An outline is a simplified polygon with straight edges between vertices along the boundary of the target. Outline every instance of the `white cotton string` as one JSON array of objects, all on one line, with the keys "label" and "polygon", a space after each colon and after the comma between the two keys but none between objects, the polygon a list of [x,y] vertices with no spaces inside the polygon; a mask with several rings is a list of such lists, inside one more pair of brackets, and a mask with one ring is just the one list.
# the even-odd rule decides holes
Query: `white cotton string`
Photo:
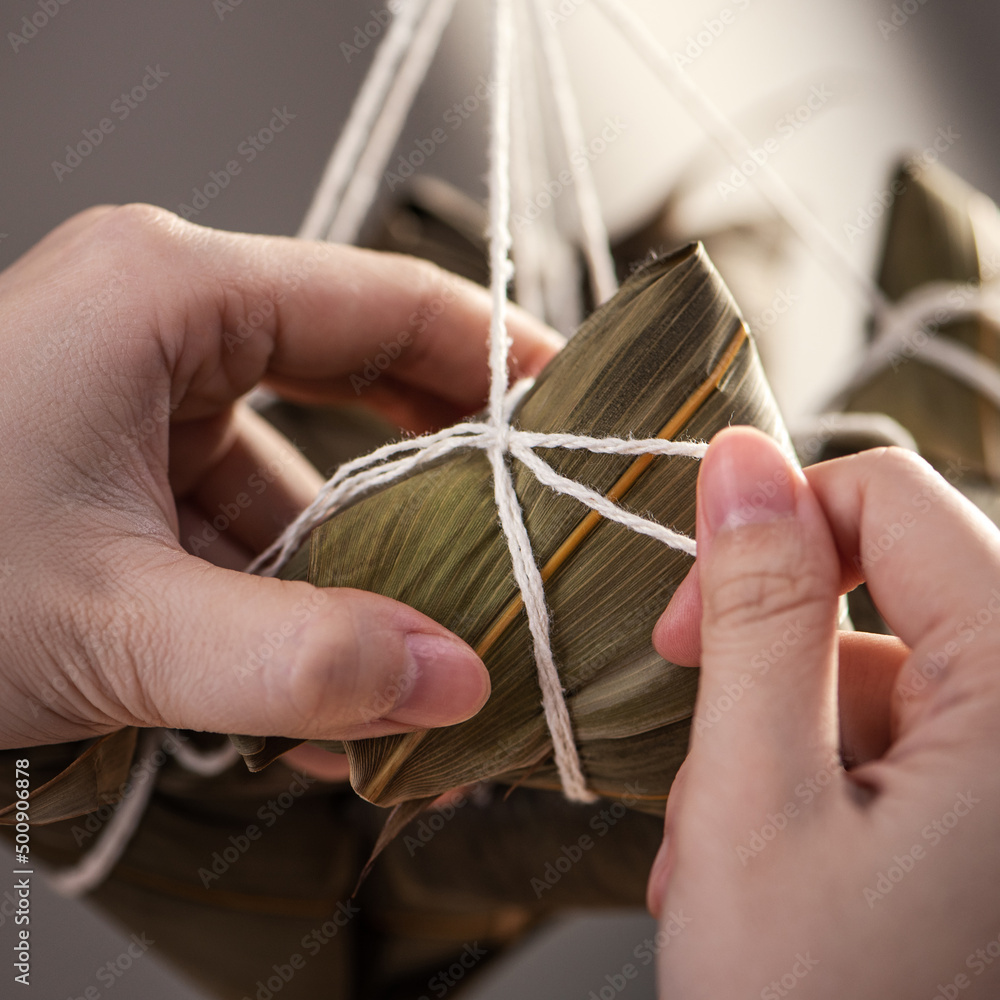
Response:
[{"label": "white cotton string", "polygon": [[526,196],[520,199],[514,225],[521,236],[531,232],[540,249],[540,265],[545,304],[544,320],[569,338],[576,331],[584,316],[582,278],[577,247],[560,229],[558,205],[546,187],[558,172],[549,161],[546,137],[558,128],[549,101],[544,99],[540,88],[531,18],[526,7],[520,3],[515,10],[520,14],[521,34],[525,41],[519,47],[519,86],[522,94],[523,128],[530,140],[526,144],[528,175]]},{"label": "white cotton string", "polygon": [[228,740],[219,747],[202,752],[193,747],[174,730],[150,729],[142,733],[136,760],[131,769],[132,778],[94,846],[74,865],[50,874],[49,883],[56,892],[67,898],[78,898],[103,883],[120,860],[140,825],[152,795],[159,770],[166,759],[167,746],[179,764],[190,772],[202,777],[215,777],[227,770],[240,759],[240,755]]},{"label": "white cotton string", "polygon": [[[403,479],[430,463],[452,452],[470,448],[485,450],[495,442],[496,434],[488,424],[466,423],[450,427],[443,431],[387,445],[368,455],[344,464],[322,488],[316,498],[270,547],[249,566],[247,571],[266,576],[277,574],[313,530],[358,497]],[[533,384],[532,380],[521,380],[504,398],[503,429],[507,444],[519,443],[531,448],[556,448],[588,451],[601,454],[701,458],[707,446],[701,442],[668,441],[663,439],[597,438],[579,435],[525,431],[508,427],[513,410]]]},{"label": "white cotton string", "polygon": [[297,234],[300,239],[319,239],[328,231],[350,179],[367,144],[376,120],[412,41],[419,20],[429,0],[401,0],[401,4],[376,52],[372,63],[331,154],[309,208]]},{"label": "white cotton string", "polygon": [[489,248],[491,315],[489,335],[489,357],[490,387],[488,411],[490,426],[496,431],[506,424],[504,405],[508,382],[507,367],[511,343],[506,324],[507,304],[507,285],[514,271],[510,256],[512,240],[509,226],[510,214],[510,108],[513,31],[511,0],[494,0],[494,93],[491,119],[489,189]]},{"label": "white cotton string", "polygon": [[172,751],[176,761],[187,771],[198,776],[209,778],[219,776],[241,759],[234,745],[227,739],[218,747],[202,751],[194,746],[174,729],[170,734],[175,742]]},{"label": "white cotton string", "polygon": [[[512,195],[515,206],[528,204],[534,193],[526,90],[531,54],[527,43],[531,36],[523,35],[524,41],[516,52],[516,69],[512,81],[512,158],[511,173]],[[547,319],[544,283],[544,250],[538,226],[529,224],[514,225],[512,234],[514,259],[516,263],[514,280],[516,299],[519,305],[533,315],[543,320]]]},{"label": "white cotton string", "polygon": [[510,256],[510,82],[513,45],[513,18],[510,0],[495,0],[494,59],[495,91],[491,127],[489,189],[491,290],[492,306],[489,361],[491,374],[489,424],[495,436],[486,449],[493,473],[495,500],[512,559],[514,577],[520,589],[532,638],[545,718],[552,738],[556,766],[567,798],[579,802],[595,801],[596,796],[587,789],[560,678],[551,651],[548,614],[542,578],[536,563],[506,459],[510,429],[506,419],[505,404],[510,337],[506,325],[506,286],[512,271]]},{"label": "white cotton string", "polygon": [[[358,494],[402,478],[436,458],[465,446],[485,432],[482,424],[458,424],[440,432],[383,446],[370,454],[343,464],[322,488],[312,503],[285,530],[282,535],[247,567],[247,572],[268,576],[275,575],[299,547],[312,530]],[[396,454],[404,457],[390,461]]]},{"label": "white cotton string", "polygon": [[418,90],[424,80],[445,28],[451,16],[455,0],[431,0],[414,35],[368,138],[367,144],[350,179],[342,200],[324,236],[327,241],[349,243],[356,240],[369,209],[375,199],[383,172],[400,136]]},{"label": "white cotton string", "polygon": [[[489,336],[490,388],[486,423],[468,422],[422,437],[391,444],[342,466],[321,490],[314,501],[250,567],[250,571],[274,576],[316,527],[342,508],[372,491],[402,479],[450,453],[472,448],[485,450],[493,473],[495,503],[511,557],[513,574],[522,598],[531,634],[545,717],[552,738],[555,761],[566,796],[573,801],[590,802],[596,797],[587,787],[560,678],[552,652],[545,592],[508,465],[508,455],[518,458],[546,487],[575,498],[603,516],[694,556],[695,540],[628,511],[587,487],[559,474],[533,452],[533,448],[582,449],[604,454],[673,456],[700,459],[707,445],[700,442],[675,442],[659,439],[597,438],[581,435],[520,431],[509,426],[515,408],[533,384],[526,379],[507,392],[510,339],[506,324],[507,286],[511,276],[511,108],[513,45],[513,15],[511,0],[495,0],[494,93],[490,140],[489,201],[489,245],[491,316]],[[564,134],[572,141],[572,129]]]},{"label": "white cotton string", "polygon": [[940,328],[946,324],[967,319],[986,319],[1000,337],[1000,293],[972,285],[937,282],[920,286],[889,307],[876,320],[876,333],[859,363],[830,403],[831,408],[842,406],[850,394],[887,367],[897,368],[914,358],[932,364],[968,385],[1000,408],[1000,372],[994,363],[959,341],[938,335]]},{"label": "white cotton string", "polygon": [[575,175],[572,185],[580,224],[583,250],[587,261],[592,293],[595,304],[601,304],[615,294],[618,288],[614,261],[589,158],[583,157],[579,166],[573,160],[573,153],[584,148],[584,139],[579,110],[572,87],[566,58],[553,24],[543,15],[542,0],[531,4],[535,26],[542,43],[542,51],[565,150],[566,162]]},{"label": "white cotton string", "polygon": [[706,443],[693,441],[673,441],[660,438],[645,439],[625,438],[597,438],[580,435],[557,433],[546,433],[512,430],[511,441],[532,448],[560,448],[574,450],[585,450],[595,453],[627,455],[648,455],[699,458],[703,458],[707,448]]},{"label": "white cotton string", "polygon": [[139,826],[153,791],[159,767],[153,762],[156,755],[163,752],[164,729],[150,729],[142,732],[136,761],[131,770],[132,778],[95,844],[76,864],[50,874],[48,882],[56,892],[67,898],[76,898],[94,889],[104,881],[121,858]]},{"label": "white cotton string", "polygon": [[692,556],[696,556],[696,544],[692,538],[628,512],[592,489],[559,474],[527,447],[513,440],[510,445],[510,453],[529,468],[541,483],[563,494],[577,499],[607,519],[623,525],[638,533],[644,534],[660,541],[672,548],[683,551]]},{"label": "white cotton string", "polygon": [[[594,0],[602,12],[649,67],[663,82],[735,164],[751,156],[751,144],[745,136],[697,86],[686,72],[657,40],[638,16],[621,0]],[[862,273],[823,225],[769,163],[764,163],[754,176],[759,190],[808,249],[864,297],[876,317],[888,306],[888,301],[880,289]]]}]

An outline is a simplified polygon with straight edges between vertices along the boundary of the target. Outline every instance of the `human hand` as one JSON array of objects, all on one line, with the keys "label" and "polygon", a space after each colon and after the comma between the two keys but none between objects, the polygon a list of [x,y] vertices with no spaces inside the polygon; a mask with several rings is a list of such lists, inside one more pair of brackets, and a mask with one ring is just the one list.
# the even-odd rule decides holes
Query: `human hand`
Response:
[{"label": "human hand", "polygon": [[[930,1000],[997,996],[1000,982],[1000,848],[1000,726],[1000,532],[920,459],[899,450],[878,450],[796,471],[766,436],[743,428],[724,431],[711,444],[699,476],[697,569],[676,595],[653,635],[660,654],[683,663],[702,662],[690,751],[668,800],[664,842],[650,878],[649,905],[662,921],[658,940],[660,995],[666,998],[926,998]],[[844,634],[837,645],[837,599],[864,578],[882,614],[901,639]],[[837,756],[841,745],[858,765],[845,772]]]},{"label": "human hand", "polygon": [[[0,438],[4,443],[0,532],[0,738],[6,748],[83,739],[133,724],[338,740],[460,722],[479,710],[489,693],[489,676],[471,648],[425,616],[390,599],[351,590],[329,590],[236,572],[314,497],[320,478],[282,437],[238,399],[262,379],[285,396],[304,401],[357,399],[348,378],[392,341],[399,356],[362,397],[403,426],[420,431],[480,408],[487,394],[488,295],[478,287],[416,260],[333,245],[211,231],[149,206],[90,209],[60,226],[0,276],[4,353]],[[536,373],[559,346],[556,336],[515,309],[509,323],[520,374]],[[192,556],[179,543],[220,513],[239,509],[219,538]],[[372,722],[369,705],[384,709]]]}]

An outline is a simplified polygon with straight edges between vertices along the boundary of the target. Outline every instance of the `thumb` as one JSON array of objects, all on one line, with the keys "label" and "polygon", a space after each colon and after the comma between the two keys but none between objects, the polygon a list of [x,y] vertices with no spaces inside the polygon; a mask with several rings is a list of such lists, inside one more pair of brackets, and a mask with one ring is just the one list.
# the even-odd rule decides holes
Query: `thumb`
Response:
[{"label": "thumb", "polygon": [[320,739],[361,738],[458,723],[477,713],[490,695],[490,677],[478,656],[466,643],[418,611],[387,598],[357,590],[316,588],[306,583],[255,577],[216,567],[188,555],[164,569],[155,589],[169,598],[159,601],[157,618],[147,623],[147,648],[158,651],[156,661],[145,665],[140,682],[152,723],[190,729]]},{"label": "thumb", "polygon": [[800,783],[822,774],[827,785],[838,748],[836,693],[836,627],[840,567],[833,538],[819,504],[803,476],[770,438],[750,428],[730,428],[715,436],[699,473],[697,526],[699,577],[703,606],[701,630],[702,671],[692,731],[692,767],[697,760],[700,781],[721,804],[731,795],[756,808],[783,809]]}]

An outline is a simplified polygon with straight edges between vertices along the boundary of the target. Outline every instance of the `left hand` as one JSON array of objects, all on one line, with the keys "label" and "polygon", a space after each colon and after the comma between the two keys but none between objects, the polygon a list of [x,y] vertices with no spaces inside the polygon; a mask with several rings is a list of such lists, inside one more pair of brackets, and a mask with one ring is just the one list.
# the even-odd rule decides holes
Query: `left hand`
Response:
[{"label": "left hand", "polygon": [[[349,377],[384,352],[391,363],[360,397],[403,426],[417,431],[445,424],[484,405],[490,298],[484,290],[416,259],[321,243],[220,232],[189,224],[169,212],[142,205],[88,210],[64,223],[0,275],[4,349],[0,380],[0,507],[0,746],[18,747],[83,739],[133,724],[336,740],[459,722],[479,710],[489,691],[488,673],[469,646],[417,611],[376,595],[336,588],[319,594],[307,583],[252,577],[237,571],[314,497],[320,478],[279,434],[239,400],[261,379],[287,397],[305,401],[357,400]],[[510,324],[518,373],[535,374],[560,346],[557,336],[515,309]],[[222,524],[215,539],[204,525]]]}]

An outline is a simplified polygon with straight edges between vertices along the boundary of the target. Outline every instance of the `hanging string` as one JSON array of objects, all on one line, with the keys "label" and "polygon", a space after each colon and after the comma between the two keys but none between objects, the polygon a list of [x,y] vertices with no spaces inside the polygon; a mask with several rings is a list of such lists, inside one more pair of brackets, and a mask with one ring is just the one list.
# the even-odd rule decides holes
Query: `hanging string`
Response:
[{"label": "hanging string", "polygon": [[300,239],[320,239],[329,231],[346,189],[368,142],[376,121],[413,39],[422,16],[428,5],[428,0],[401,0],[400,6],[375,53],[373,61],[325,167],[323,175],[297,234]]},{"label": "hanging string", "polygon": [[139,825],[150,800],[159,768],[155,762],[156,754],[163,754],[164,729],[151,729],[143,732],[140,741],[136,761],[131,770],[132,778],[95,844],[75,865],[61,869],[49,875],[48,881],[53,890],[67,898],[76,898],[89,892],[103,882],[124,853]]},{"label": "hanging string", "polygon": [[618,288],[614,261],[589,158],[585,156],[574,162],[573,154],[585,148],[581,119],[572,86],[565,56],[553,24],[543,15],[542,0],[536,0],[531,6],[537,35],[540,39],[552,97],[557,113],[559,128],[565,149],[566,162],[574,172],[573,189],[580,226],[581,242],[587,262],[594,304],[601,304],[615,294]]},{"label": "hanging string", "polygon": [[[657,40],[638,16],[621,0],[593,0],[607,19],[735,164],[751,157],[752,144],[731,121],[695,84],[685,71]],[[890,306],[883,292],[857,268],[854,262],[773,167],[765,161],[754,176],[760,191],[809,251],[864,298],[873,314],[878,316]]]},{"label": "hanging string", "polygon": [[95,844],[76,864],[50,873],[47,879],[53,890],[67,898],[77,898],[91,891],[103,883],[123,855],[140,825],[154,791],[156,778],[168,752],[188,771],[203,777],[215,777],[231,767],[240,757],[229,740],[216,749],[199,751],[174,730],[150,729],[142,732],[135,761],[130,771],[131,779]]},{"label": "hanging string", "polygon": [[329,227],[323,236],[327,241],[349,243],[355,242],[370,207],[376,198],[379,185],[390,157],[398,141],[419,88],[425,78],[453,9],[456,0],[431,0],[385,99],[384,105],[373,126],[365,148],[354,170],[340,204],[337,208]]},{"label": "hanging string", "polygon": [[524,98],[522,108],[524,115],[521,129],[526,138],[525,147],[529,173],[527,194],[520,204],[514,223],[516,231],[537,233],[537,242],[540,249],[540,275],[543,285],[546,307],[544,318],[567,338],[573,335],[584,318],[583,285],[578,249],[559,224],[558,206],[548,190],[549,181],[560,172],[550,163],[547,136],[558,128],[551,105],[541,85],[532,19],[526,1],[515,7],[519,37],[524,40],[519,46],[519,87]]},{"label": "hanging string", "polygon": [[[708,448],[704,443],[527,432],[509,426],[516,405],[532,385],[527,379],[506,392],[509,337],[506,328],[506,287],[511,275],[510,188],[512,25],[511,0],[495,0],[494,56],[497,86],[492,120],[490,164],[490,240],[491,296],[489,420],[485,423],[466,422],[437,433],[388,445],[340,467],[313,502],[247,570],[273,577],[319,524],[361,497],[407,477],[452,452],[475,447],[487,451],[494,476],[495,498],[532,635],[544,710],[564,791],[574,801],[593,801],[582,770],[562,687],[552,655],[544,590],[508,467],[510,456],[518,460],[549,488],[574,498],[607,519],[694,556],[695,540],[627,511],[591,489],[557,473],[533,449],[581,449],[604,454],[673,456],[699,460]],[[380,46],[298,234],[304,238],[354,238],[377,192],[377,182],[447,23],[455,0],[406,0]],[[938,286],[918,290],[894,306],[855,270],[852,263],[777,174],[765,164],[768,198],[804,243],[865,292],[880,330],[850,384],[855,385],[902,356],[918,355],[962,379],[1000,408],[1000,373],[960,342],[927,336],[918,342],[913,333],[952,319],[986,316],[1000,327],[999,297],[967,286]],[[152,795],[165,732],[150,729],[143,736],[132,781],[94,848],[75,866],[53,875],[52,882],[63,895],[78,896],[101,884],[127,848]],[[620,0],[595,0],[658,74],[678,93],[724,150],[738,161],[749,149],[745,138],[690,81]],[[591,179],[577,180],[578,212],[595,294],[600,299],[613,292],[598,244],[607,241]],[[582,135],[562,53],[547,24],[539,23],[558,111],[563,142],[572,151]],[[232,746],[202,753],[174,739],[177,762],[192,772],[209,778],[222,772],[237,759]],[[520,100],[529,113],[538,106],[522,88]],[[545,155],[536,142],[533,162],[536,172]]]},{"label": "hanging string", "polygon": [[489,192],[490,226],[490,259],[492,308],[489,361],[491,378],[489,412],[489,423],[493,438],[486,450],[493,472],[496,505],[511,554],[515,579],[521,593],[531,632],[545,718],[552,738],[555,761],[566,797],[577,802],[592,801],[597,797],[587,789],[560,678],[550,649],[549,618],[541,575],[536,563],[507,462],[511,428],[507,421],[504,406],[507,383],[507,366],[511,343],[506,324],[507,284],[513,269],[509,255],[512,241],[509,228],[510,208],[510,76],[513,42],[511,0],[495,0],[495,94],[491,126]]},{"label": "hanging string", "polygon": [[[515,206],[529,204],[536,190],[533,174],[531,148],[533,144],[529,124],[529,111],[528,84],[532,54],[529,34],[525,31],[520,36],[523,40],[515,51],[515,70],[512,81],[512,144],[511,174],[512,196]],[[516,263],[514,282],[516,300],[521,307],[542,320],[551,322],[546,306],[544,282],[544,249],[539,227],[532,224],[515,225],[512,233],[514,259]]]}]

